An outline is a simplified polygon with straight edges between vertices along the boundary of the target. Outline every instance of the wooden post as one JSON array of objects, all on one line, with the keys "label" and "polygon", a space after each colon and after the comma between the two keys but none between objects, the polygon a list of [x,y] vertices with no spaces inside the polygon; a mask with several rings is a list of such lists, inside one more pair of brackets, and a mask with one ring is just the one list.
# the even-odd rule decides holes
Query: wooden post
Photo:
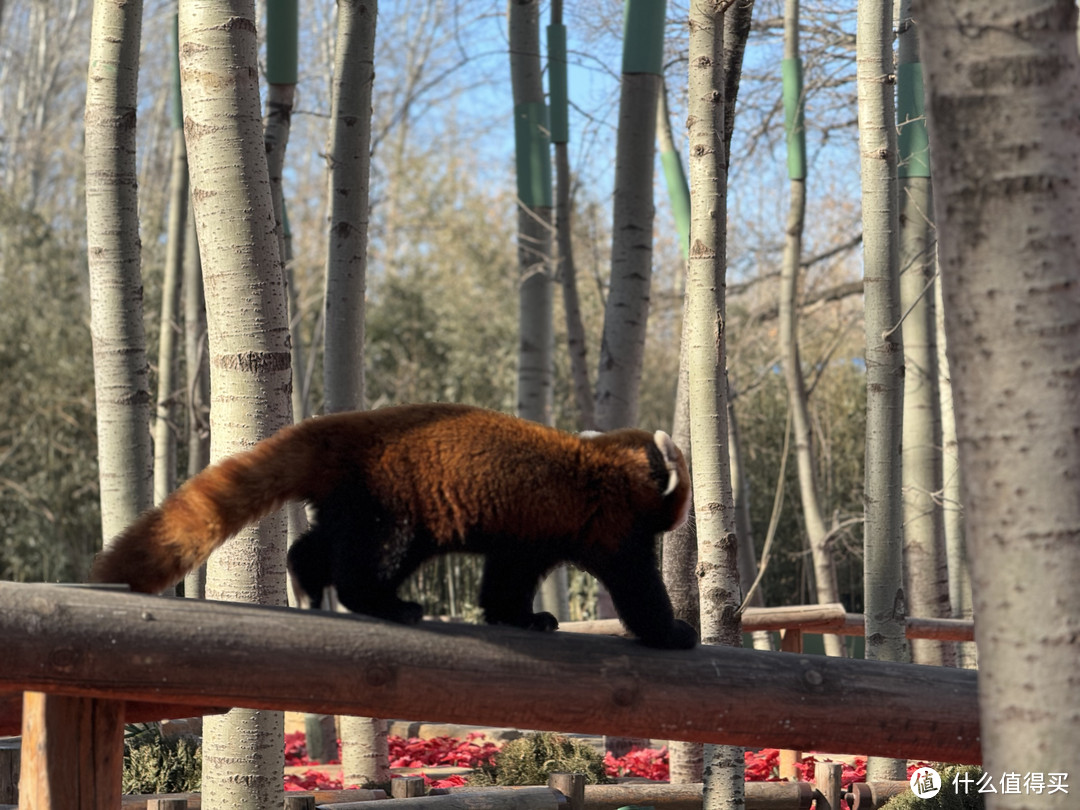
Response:
[{"label": "wooden post", "polygon": [[905,780],[899,781],[881,781],[870,783],[856,783],[852,785],[851,798],[852,796],[851,810],[876,810],[881,807],[891,798],[909,791],[911,785]]},{"label": "wooden post", "polygon": [[[801,751],[790,749],[781,749],[779,753],[778,774],[780,779],[794,782],[799,780],[796,765],[801,762]],[[795,653],[803,653],[803,633],[802,629],[795,627],[780,630],[781,651]]]},{"label": "wooden post", "polygon": [[124,717],[122,701],[50,695],[28,691],[24,697],[22,737],[22,758],[19,791],[20,810],[100,810],[120,807],[123,748]]},{"label": "wooden post", "polygon": [[843,799],[845,794],[842,788],[842,765],[838,763],[817,763],[815,770],[816,806],[817,810],[846,810],[847,806]]},{"label": "wooden post", "polygon": [[[315,796],[310,794],[290,795],[286,792],[285,799],[285,810],[316,810],[316,801]],[[152,810],[148,806],[147,810]]]},{"label": "wooden post", "polygon": [[16,740],[0,741],[0,804],[16,804],[18,800],[18,786],[20,766],[20,742]]},{"label": "wooden post", "polygon": [[392,779],[390,784],[391,790],[391,798],[396,799],[411,798],[425,795],[425,787],[424,778],[420,776],[411,776]]},{"label": "wooden post", "polygon": [[581,773],[551,773],[548,780],[548,787],[560,791],[566,798],[567,802],[564,810],[584,810],[585,802],[585,775]]}]

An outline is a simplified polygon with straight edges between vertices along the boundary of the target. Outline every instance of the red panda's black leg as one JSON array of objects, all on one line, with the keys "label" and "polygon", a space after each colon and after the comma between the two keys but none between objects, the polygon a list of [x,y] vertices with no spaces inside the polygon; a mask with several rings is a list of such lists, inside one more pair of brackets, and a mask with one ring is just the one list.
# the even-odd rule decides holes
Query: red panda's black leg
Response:
[{"label": "red panda's black leg", "polygon": [[423,612],[419,604],[402,600],[397,595],[397,588],[424,558],[427,546],[385,514],[378,504],[367,499],[361,494],[346,489],[316,504],[316,521],[301,552],[299,540],[292,552],[293,564],[298,566],[310,556],[326,560],[324,568],[318,569],[313,561],[306,564],[314,584],[319,584],[318,577],[329,578],[321,586],[334,585],[338,600],[349,611],[408,624],[419,622]]},{"label": "red panda's black leg", "polygon": [[535,559],[525,555],[495,552],[486,554],[479,599],[480,605],[484,612],[486,623],[499,624],[548,632],[558,628],[558,620],[550,612],[533,613],[532,602],[541,578],[552,566],[551,560]]},{"label": "red panda's black leg", "polygon": [[350,611],[406,624],[414,624],[420,621],[423,615],[422,606],[417,603],[400,599],[396,592],[400,583],[412,570],[413,566],[406,570],[398,570],[387,576],[381,575],[373,552],[371,537],[357,539],[335,538],[334,569],[334,583],[340,603]]},{"label": "red panda's black leg", "polygon": [[317,609],[321,607],[325,589],[332,584],[331,563],[331,548],[328,536],[315,527],[300,537],[288,551],[288,569],[298,591],[297,598],[307,597],[310,607]]},{"label": "red panda's black leg", "polygon": [[644,645],[666,649],[690,649],[698,643],[697,633],[687,623],[674,618],[673,608],[659,572],[651,537],[643,541],[626,540],[617,555],[604,559],[590,561],[589,569],[606,585],[616,609],[624,624]]}]

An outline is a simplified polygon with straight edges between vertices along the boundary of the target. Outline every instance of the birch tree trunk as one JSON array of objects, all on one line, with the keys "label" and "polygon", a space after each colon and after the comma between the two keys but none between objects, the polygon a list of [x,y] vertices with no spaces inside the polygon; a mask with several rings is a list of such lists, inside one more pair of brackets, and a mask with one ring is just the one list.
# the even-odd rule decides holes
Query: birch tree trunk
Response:
[{"label": "birch tree trunk", "polygon": [[[692,502],[686,523],[663,536],[661,562],[663,579],[671,600],[675,616],[685,621],[700,632],[700,613],[701,605],[697,577],[698,555],[696,521]],[[684,311],[682,345],[680,352],[680,365],[676,391],[675,409],[671,435],[676,445],[682,449],[693,478],[693,465],[690,420],[688,352],[688,319],[684,294]],[[703,781],[704,749],[702,744],[671,739],[668,743],[669,757],[669,780],[671,784],[691,784]],[[688,247],[690,208],[689,189],[679,160],[678,173],[683,180],[686,208],[685,213]],[[678,155],[672,151],[677,161]]]},{"label": "birch tree trunk", "polygon": [[324,317],[324,375],[326,411],[330,413],[362,408],[364,401],[364,312],[369,212],[371,95],[374,76],[374,48],[377,7],[375,0],[339,0],[331,117],[332,131],[328,151],[330,171],[330,220]]},{"label": "birch tree trunk", "polygon": [[[1080,341],[1079,245],[1074,235],[1080,211],[1080,147],[1074,133],[1080,114],[1080,60],[1077,53],[1076,8],[1072,0],[920,0],[911,6],[919,26],[925,69],[948,344],[966,506],[965,519],[977,624],[983,764],[988,774],[1042,774],[1047,781],[1075,782],[1080,735],[1080,692],[1074,683],[1080,644],[1080,504],[1075,483],[1080,476]],[[987,808],[1074,808],[1075,784],[1067,792],[997,793],[988,797]]]},{"label": "birch tree trunk", "polygon": [[[365,295],[369,212],[371,116],[377,7],[376,0],[339,0],[332,100],[332,135],[328,152],[330,168],[330,226],[326,282],[324,352],[324,380],[326,411],[330,413],[364,408],[365,403],[364,356]],[[342,716],[339,721],[342,744],[343,783],[362,784],[389,782],[390,775],[385,722],[371,718]]]},{"label": "birch tree trunk", "polygon": [[[287,291],[292,382],[290,397],[294,423],[304,418],[302,361],[303,349],[295,315],[295,296],[291,281],[291,272],[286,259],[286,223],[283,178],[298,71],[298,0],[284,0],[267,5],[267,111],[264,139],[282,275]],[[294,502],[286,505],[289,546],[308,529],[303,503]],[[295,595],[289,592],[290,606],[297,606]]]},{"label": "birch tree trunk", "polygon": [[[903,349],[901,340],[898,278],[897,151],[893,94],[892,0],[859,0],[857,15],[857,72],[862,188],[867,398],[864,570],[866,657],[872,660],[904,661],[909,657],[905,625],[907,606],[903,586],[901,483],[901,452],[903,377]],[[906,763],[872,756],[868,763],[868,779],[903,779]]]},{"label": "birch tree trunk", "polygon": [[656,108],[661,80],[665,2],[634,3],[627,1],[616,155],[610,288],[606,300],[596,395],[596,421],[601,431],[635,425],[648,315],[652,269],[653,195]]},{"label": "birch tree trunk", "polygon": [[[689,175],[691,204],[689,260],[687,265],[685,346],[688,366],[690,430],[694,473],[694,503],[696,516],[702,643],[741,646],[741,626],[738,610],[741,600],[737,559],[737,542],[728,448],[725,312],[727,155],[725,147],[724,13],[719,2],[692,3],[689,20]],[[729,746],[705,746],[703,808],[745,808],[743,748]]]},{"label": "birch tree trunk", "polygon": [[[935,287],[935,294],[940,407],[942,430],[942,493],[943,531],[945,540],[949,578],[950,614],[952,618],[973,619],[973,614],[970,572],[965,546],[962,486],[951,379],[946,349],[947,337],[945,333],[942,286],[939,282]],[[955,647],[956,666],[974,669],[977,665],[977,650],[974,642],[959,642]]]},{"label": "birch tree trunk", "polygon": [[[210,456],[209,404],[210,400],[210,384],[208,360],[205,300],[194,213],[189,193],[186,221],[182,287],[184,300],[184,344],[186,373],[187,431],[187,477],[192,477],[208,465]],[[205,564],[185,575],[183,593],[186,598],[205,598]]]},{"label": "birch tree trunk", "polygon": [[[212,390],[212,457],[220,458],[245,449],[291,422],[289,353],[286,290],[282,280],[264,145],[259,93],[255,8],[251,0],[180,0],[181,72],[192,191],[204,271]],[[204,720],[203,775],[203,806],[215,810],[281,805],[283,789],[283,713],[239,709]],[[285,605],[285,525],[279,513],[241,532],[212,556],[207,567],[207,598]]]},{"label": "birch tree trunk", "polygon": [[552,326],[553,289],[550,267],[552,228],[551,160],[548,117],[543,88],[539,36],[539,0],[512,0],[509,4],[508,33],[517,163],[519,297],[519,347],[517,411],[520,417],[551,425],[554,336]]},{"label": "birch tree trunk", "polygon": [[568,144],[569,138],[566,33],[566,28],[562,21],[562,0],[551,0],[551,23],[548,28],[551,141],[554,145],[556,174],[555,212],[556,254],[555,275],[562,289],[567,332],[567,349],[570,361],[574,395],[579,415],[580,429],[595,429],[594,395],[588,369],[588,350],[577,287],[572,238],[572,202]]},{"label": "birch tree trunk", "polygon": [[[898,121],[899,255],[901,306],[904,312],[903,341],[905,367],[903,410],[902,458],[905,588],[911,615],[941,619],[949,615],[948,574],[940,495],[942,489],[941,422],[937,364],[935,287],[936,273],[932,196],[917,34],[910,16],[910,0],[900,0],[897,74],[898,96]],[[910,642],[913,662],[930,665],[951,665],[954,660],[952,643],[916,638]]]},{"label": "birch tree trunk", "polygon": [[152,455],[149,427],[150,398],[142,306],[141,253],[139,233],[136,169],[136,113],[142,9],[140,0],[120,4],[94,3],[85,112],[85,153],[88,255],[96,401],[102,532],[108,541],[152,503]]},{"label": "birch tree trunk", "polygon": [[[179,436],[179,389],[177,377],[177,364],[184,254],[189,197],[189,180],[186,145],[183,130],[183,115],[179,73],[178,51],[173,53],[174,72],[170,115],[172,126],[172,160],[166,254],[159,331],[158,374],[158,389],[154,431],[154,503],[158,504],[177,486],[177,444]],[[173,44],[178,47],[176,21],[174,17]]]},{"label": "birch tree trunk", "polygon": [[[294,422],[305,418],[306,410],[303,395],[303,347],[296,312],[296,299],[289,259],[288,230],[283,184],[283,176],[298,75],[298,0],[285,0],[267,4],[267,116],[264,134],[270,183],[283,275],[288,289],[292,382],[291,398]],[[290,505],[288,517],[290,541],[306,527],[302,505]]]},{"label": "birch tree trunk", "polygon": [[[692,503],[690,517],[680,529],[665,535],[663,547],[663,574],[676,614],[700,631],[701,601],[696,577],[698,556],[695,510]],[[723,56],[724,155],[729,154],[745,44],[750,30],[753,0],[737,0],[727,11],[731,18],[722,26]],[[691,204],[689,185],[673,141],[663,84],[658,95],[657,130],[665,177],[685,257],[689,260]],[[748,490],[745,486],[738,457],[738,439],[730,388],[725,378],[725,402],[728,421],[730,468],[738,543],[737,557],[741,579],[747,564],[755,566],[752,536],[749,531]],[[692,471],[689,400],[689,327],[692,331],[686,309],[689,296],[684,296],[684,322],[672,436],[677,445],[683,448]],[[703,781],[705,757],[702,744],[669,741],[671,779],[672,784]],[[714,789],[710,801],[720,802],[724,797]],[[729,797],[737,804],[741,795],[737,787]],[[746,534],[742,532],[741,513],[745,508]],[[718,759],[712,751],[711,768],[719,765]],[[727,164],[724,160],[725,192]],[[756,633],[755,646],[762,640]],[[721,758],[735,751],[721,752]]]},{"label": "birch tree trunk", "polygon": [[[799,52],[799,0],[786,0],[784,19],[784,46],[783,71],[790,199],[781,269],[779,304],[779,340],[792,417],[792,426],[803,514],[814,567],[817,601],[821,603],[839,602],[839,589],[826,526],[819,500],[811,433],[808,396],[801,366],[797,329],[798,277],[801,259],[806,202],[806,160],[801,59]],[[826,654],[841,657],[845,651],[841,637],[835,635],[824,635]]]}]

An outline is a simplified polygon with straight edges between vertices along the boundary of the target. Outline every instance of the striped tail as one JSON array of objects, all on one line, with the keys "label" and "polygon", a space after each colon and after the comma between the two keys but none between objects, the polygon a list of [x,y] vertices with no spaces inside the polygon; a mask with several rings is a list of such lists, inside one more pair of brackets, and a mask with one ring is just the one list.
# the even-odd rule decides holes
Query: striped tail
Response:
[{"label": "striped tail", "polygon": [[305,485],[310,482],[314,466],[310,444],[297,428],[287,428],[246,451],[216,463],[188,481],[156,508],[149,509],[107,545],[95,558],[90,575],[91,582],[126,583],[136,592],[158,593],[174,584],[205,561],[213,551],[245,526],[271,513],[288,501],[305,498]]}]

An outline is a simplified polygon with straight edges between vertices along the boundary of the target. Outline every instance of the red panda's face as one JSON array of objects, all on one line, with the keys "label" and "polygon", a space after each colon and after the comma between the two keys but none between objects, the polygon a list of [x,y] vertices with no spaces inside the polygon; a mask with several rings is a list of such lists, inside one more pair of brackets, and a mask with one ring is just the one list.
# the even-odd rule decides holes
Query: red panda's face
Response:
[{"label": "red panda's face", "polygon": [[650,461],[660,474],[662,503],[660,518],[663,522],[660,531],[671,531],[684,524],[688,518],[691,501],[691,482],[687,464],[683,454],[667,433],[657,430],[652,437],[653,446],[649,449]]},{"label": "red panda's face", "polygon": [[677,508],[674,522],[667,531],[675,530],[688,521],[692,500],[692,484],[685,459],[681,451],[673,444],[678,455],[676,470],[678,481],[675,490],[668,496],[676,499]]}]

